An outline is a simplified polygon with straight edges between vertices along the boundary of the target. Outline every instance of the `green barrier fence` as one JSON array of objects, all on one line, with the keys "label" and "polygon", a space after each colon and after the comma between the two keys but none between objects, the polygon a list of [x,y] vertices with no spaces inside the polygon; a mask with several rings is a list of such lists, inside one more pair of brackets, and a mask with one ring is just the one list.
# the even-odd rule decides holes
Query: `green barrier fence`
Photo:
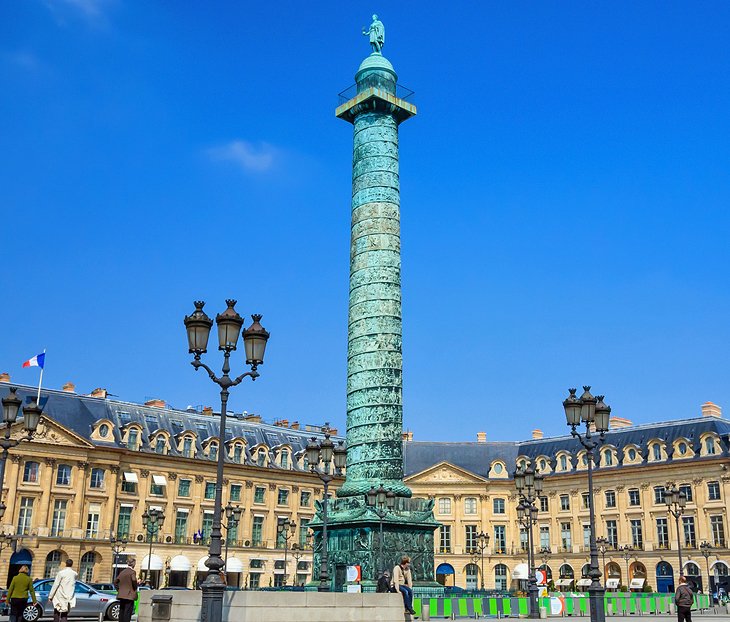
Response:
[{"label": "green barrier fence", "polygon": [[[414,598],[414,608],[420,618],[424,609],[428,609],[431,619],[450,619],[452,614],[457,618],[473,618],[477,615],[499,618],[504,617],[527,617],[529,610],[528,598],[522,597],[489,597],[466,596],[462,597],[450,597]],[[644,593],[629,594],[621,593],[611,593],[605,596],[606,612],[607,616],[670,614],[674,594]],[[589,616],[588,596],[583,595],[553,594],[562,600],[562,610],[558,613],[551,608],[552,598],[544,597],[540,599],[539,605],[546,608],[549,617],[572,616]],[[707,610],[711,605],[709,595],[696,594],[693,610]]]}]

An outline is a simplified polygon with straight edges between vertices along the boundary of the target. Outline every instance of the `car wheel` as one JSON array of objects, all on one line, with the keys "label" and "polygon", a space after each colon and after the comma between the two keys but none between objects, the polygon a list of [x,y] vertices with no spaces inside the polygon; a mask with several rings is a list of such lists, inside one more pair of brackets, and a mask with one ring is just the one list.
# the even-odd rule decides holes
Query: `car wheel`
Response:
[{"label": "car wheel", "polygon": [[119,602],[113,602],[107,609],[106,614],[106,618],[114,622],[119,621],[120,617],[121,606]]},{"label": "car wheel", "polygon": [[28,604],[24,609],[22,615],[24,622],[35,622],[40,619],[41,615],[41,610],[39,606],[35,604]]}]

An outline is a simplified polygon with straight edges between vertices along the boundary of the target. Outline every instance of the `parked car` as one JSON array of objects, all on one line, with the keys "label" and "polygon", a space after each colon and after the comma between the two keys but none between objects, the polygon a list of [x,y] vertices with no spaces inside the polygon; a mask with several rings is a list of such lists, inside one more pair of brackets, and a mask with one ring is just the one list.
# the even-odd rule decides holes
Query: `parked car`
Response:
[{"label": "parked car", "polygon": [[117,590],[113,583],[91,583],[89,586],[98,591],[111,594],[116,594]]},{"label": "parked car", "polygon": [[[98,619],[101,613],[105,619],[115,622],[120,618],[120,604],[113,595],[101,592],[78,580],[75,587],[76,606],[69,612],[69,618],[93,618]],[[36,622],[42,618],[53,618],[53,605],[47,597],[53,585],[54,579],[41,579],[33,582],[38,603],[34,604],[30,601],[23,612],[23,622]]]}]

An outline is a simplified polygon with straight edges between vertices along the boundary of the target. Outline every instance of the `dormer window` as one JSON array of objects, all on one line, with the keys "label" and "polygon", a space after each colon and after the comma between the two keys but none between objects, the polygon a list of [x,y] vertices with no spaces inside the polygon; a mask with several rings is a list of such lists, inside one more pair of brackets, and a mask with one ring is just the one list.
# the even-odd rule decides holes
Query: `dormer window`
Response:
[{"label": "dormer window", "polygon": [[128,430],[127,441],[127,448],[131,450],[136,450],[138,446],[139,437],[139,433],[136,428],[132,428]]},{"label": "dormer window", "polygon": [[216,443],[211,443],[209,447],[209,458],[214,461],[217,461],[218,457],[218,444]]},{"label": "dormer window", "polygon": [[187,458],[192,458],[192,437],[185,437],[183,441],[183,456]]},{"label": "dormer window", "polygon": [[705,444],[706,454],[709,455],[715,455],[716,451],[715,440],[713,437],[709,437],[705,439]]},{"label": "dormer window", "polygon": [[680,455],[685,455],[687,451],[687,446],[685,442],[680,442],[678,445],[678,450]]},{"label": "dormer window", "polygon": [[633,462],[636,458],[637,454],[635,449],[634,448],[630,448],[628,451],[628,456],[629,460]]},{"label": "dormer window", "polygon": [[567,457],[568,456],[562,455],[560,457],[560,468],[563,472],[564,471],[568,470]]},{"label": "dormer window", "polygon": [[166,439],[162,436],[158,436],[155,442],[155,453],[160,454],[166,454],[166,448],[167,444]]},{"label": "dormer window", "polygon": [[281,452],[281,468],[284,469],[288,469],[289,467],[289,453],[286,449]]},{"label": "dormer window", "polygon": [[613,464],[613,456],[612,451],[608,450],[604,452],[604,465],[607,466],[612,466]]},{"label": "dormer window", "polygon": [[266,450],[261,448],[258,452],[257,457],[257,465],[262,467],[265,466],[266,462]]},{"label": "dormer window", "polygon": [[101,438],[105,438],[109,435],[110,431],[110,428],[108,424],[104,423],[99,428],[98,433]]},{"label": "dormer window", "polygon": [[653,458],[655,461],[659,461],[662,459],[661,450],[661,446],[658,444],[654,444],[652,447],[653,454]]},{"label": "dormer window", "polygon": [[236,444],[234,447],[233,454],[233,461],[237,463],[241,463],[242,459],[242,456],[243,448],[240,444]]}]

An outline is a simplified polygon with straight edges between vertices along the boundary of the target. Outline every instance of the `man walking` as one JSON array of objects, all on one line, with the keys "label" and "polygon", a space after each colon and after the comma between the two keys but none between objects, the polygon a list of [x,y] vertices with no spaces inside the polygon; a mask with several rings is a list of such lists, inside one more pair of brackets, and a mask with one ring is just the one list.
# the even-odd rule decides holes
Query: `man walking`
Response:
[{"label": "man walking", "polygon": [[120,572],[114,581],[114,584],[117,589],[117,599],[120,603],[120,615],[119,622],[130,622],[134,608],[134,604],[137,598],[137,590],[138,586],[137,577],[134,568],[136,562],[134,558],[129,558],[127,567]]},{"label": "man walking", "polygon": [[691,588],[687,584],[687,580],[685,576],[680,576],[679,581],[679,585],[675,594],[675,604],[677,608],[678,622],[692,622],[691,617],[691,607],[694,601],[694,595]]},{"label": "man walking", "polygon": [[54,622],[59,622],[68,618],[68,613],[75,604],[75,589],[77,574],[72,568],[73,562],[71,559],[67,559],[65,568],[59,571],[56,575],[54,583],[49,593],[48,598],[52,602],[54,609]]}]

